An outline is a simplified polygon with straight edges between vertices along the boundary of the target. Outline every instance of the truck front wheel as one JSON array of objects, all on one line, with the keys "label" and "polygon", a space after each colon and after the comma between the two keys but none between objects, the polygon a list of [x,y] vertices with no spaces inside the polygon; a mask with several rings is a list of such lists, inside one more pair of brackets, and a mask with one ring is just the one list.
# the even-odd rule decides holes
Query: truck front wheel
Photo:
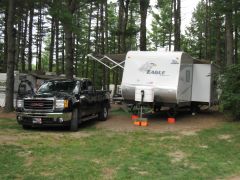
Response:
[{"label": "truck front wheel", "polygon": [[107,120],[108,116],[108,109],[105,105],[102,110],[98,115],[98,119],[101,121],[103,121]]},{"label": "truck front wheel", "polygon": [[78,120],[79,116],[78,109],[76,108],[74,108],[72,114],[72,119],[70,125],[70,131],[76,132],[78,129]]},{"label": "truck front wheel", "polygon": [[31,129],[31,126],[29,125],[22,125],[23,129],[27,130]]}]

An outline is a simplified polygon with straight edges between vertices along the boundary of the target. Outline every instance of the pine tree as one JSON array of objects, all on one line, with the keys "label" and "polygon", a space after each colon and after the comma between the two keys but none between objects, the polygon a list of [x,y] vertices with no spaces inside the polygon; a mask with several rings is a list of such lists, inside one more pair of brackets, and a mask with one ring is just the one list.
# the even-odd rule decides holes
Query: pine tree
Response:
[{"label": "pine tree", "polygon": [[7,28],[8,50],[7,69],[7,73],[6,88],[5,107],[5,111],[8,112],[13,111],[14,106],[13,108],[14,89],[14,69],[15,51],[15,45],[16,29],[14,29],[14,25],[15,7],[15,0],[9,0],[8,3],[8,11]]}]

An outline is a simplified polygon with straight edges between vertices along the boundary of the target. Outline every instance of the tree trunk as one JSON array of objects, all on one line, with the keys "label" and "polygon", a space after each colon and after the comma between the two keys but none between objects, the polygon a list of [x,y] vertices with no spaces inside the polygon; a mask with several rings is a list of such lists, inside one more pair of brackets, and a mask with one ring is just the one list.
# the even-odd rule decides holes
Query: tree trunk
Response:
[{"label": "tree trunk", "polygon": [[42,4],[40,0],[39,16],[38,17],[38,43],[37,41],[38,45],[38,70],[41,71],[42,69],[42,58],[41,60],[42,56],[42,8],[41,6]]},{"label": "tree trunk", "polygon": [[122,3],[123,5],[123,0],[119,0],[119,4],[118,19],[118,40],[117,38],[118,42],[118,53],[122,53],[123,51],[122,52],[123,47],[122,46],[122,41],[121,43],[122,39],[122,32],[123,34],[122,29],[123,23],[122,25],[123,21],[123,17],[124,11],[123,7]]},{"label": "tree trunk", "polygon": [[[100,23],[101,39],[101,54],[103,54],[104,56],[105,52],[105,46],[104,42],[105,42],[104,36],[105,38],[104,25],[104,3],[102,0],[100,10]],[[102,65],[102,87],[105,91],[106,87],[106,71],[105,66]]]},{"label": "tree trunk", "polygon": [[235,40],[234,43],[235,41],[234,49],[235,47],[234,53],[235,51],[234,58],[234,64],[238,64],[238,40],[239,34],[238,36],[239,31],[238,30],[239,26],[238,22],[239,24],[238,20],[240,20],[237,18],[240,17],[239,15],[238,17],[238,10],[239,10],[238,1],[236,0],[234,0],[234,11],[235,17],[234,22],[235,26],[234,30],[235,28],[234,32],[235,36]]},{"label": "tree trunk", "polygon": [[5,110],[6,112],[10,112],[13,111],[14,107],[13,108],[14,90],[14,72],[15,54],[15,41],[16,31],[14,28],[14,24],[15,6],[15,0],[9,0],[8,3],[9,3],[8,7],[8,14],[7,27],[8,45],[8,51],[7,68],[7,72],[6,89],[5,106]]},{"label": "tree trunk", "polygon": [[[91,29],[92,21],[93,5],[91,1],[90,8],[90,12],[88,22],[88,38],[87,42],[88,41],[87,47],[87,51],[88,55],[90,53],[90,49],[91,39],[90,40],[91,36]],[[88,78],[89,74],[89,57],[87,57],[86,68],[85,77]]]},{"label": "tree trunk", "polygon": [[50,44],[49,59],[49,72],[52,72],[53,70],[53,59],[54,49],[55,33],[55,20],[52,16],[51,23],[51,40]]},{"label": "tree trunk", "polygon": [[[119,4],[118,17],[118,30],[117,43],[117,47],[118,53],[123,53],[123,42],[122,44],[123,37],[122,39],[123,34],[122,30],[123,25],[124,11],[124,2],[123,0],[119,0]],[[117,67],[115,72],[114,73],[114,86],[115,84],[114,94],[116,94],[116,88],[118,84],[119,70],[119,68]]]},{"label": "tree trunk", "polygon": [[2,72],[6,72],[7,68],[8,52],[8,34],[7,30],[8,16],[8,5],[5,10],[4,25],[5,26],[4,31],[4,55],[2,68]]},{"label": "tree trunk", "polygon": [[232,0],[229,0],[227,4],[227,11],[225,17],[226,34],[226,61],[228,67],[230,65],[233,64],[233,28],[232,21],[233,23],[232,18]]},{"label": "tree trunk", "polygon": [[205,25],[205,59],[208,60],[209,60],[209,43],[210,39],[209,34],[209,28],[210,30],[209,25],[210,25],[209,18],[210,20],[209,13],[209,0],[206,0],[205,5],[205,9],[206,7],[205,12],[206,10],[205,14],[206,12]]},{"label": "tree trunk", "polygon": [[181,1],[179,0],[174,0],[174,51],[180,51],[180,44],[181,38],[180,40],[181,32]]},{"label": "tree trunk", "polygon": [[[96,3],[97,11],[96,24],[95,39],[95,53],[98,54],[99,52],[99,44],[98,46],[99,40],[99,7],[98,3]],[[93,61],[93,66],[92,77],[92,81],[95,86],[96,84],[96,77],[95,77],[97,73],[96,62],[97,61]]]},{"label": "tree trunk", "polygon": [[73,77],[73,48],[72,48],[73,46],[72,39],[73,41],[72,36],[72,32],[70,28],[71,27],[69,27],[65,25],[64,27],[65,37],[65,46],[66,56],[65,54],[66,58],[66,71],[65,73],[67,78],[72,79]]},{"label": "tree trunk", "polygon": [[55,22],[56,27],[55,25],[56,37],[56,47],[55,45],[56,49],[56,57],[55,55],[56,61],[56,74],[59,75],[60,74],[59,65],[59,22],[57,19]]},{"label": "tree trunk", "polygon": [[62,52],[61,67],[61,73],[64,74],[65,72],[65,44],[64,39],[65,41],[65,35],[63,31],[62,34]]},{"label": "tree trunk", "polygon": [[33,31],[33,23],[34,9],[34,5],[33,3],[30,9],[29,22],[29,35],[28,50],[28,71],[31,72],[32,70],[32,49],[33,41],[32,37]]},{"label": "tree trunk", "polygon": [[[82,67],[79,65],[81,61],[80,58],[81,49],[77,47],[79,47],[79,38],[78,40],[77,36],[74,37],[75,41],[74,40],[75,44],[74,42],[75,46],[74,44],[75,54],[75,74],[76,76],[80,76],[83,77],[84,69],[84,67],[80,68]],[[84,57],[82,57],[83,62],[84,61]]]},{"label": "tree trunk", "polygon": [[22,33],[22,22],[20,19],[17,26],[17,32],[16,43],[17,41],[16,45],[15,60],[16,61],[15,64],[15,69],[18,70],[19,61],[20,53],[20,48]]},{"label": "tree trunk", "polygon": [[[109,24],[108,19],[108,5],[107,0],[105,0],[105,44],[106,50],[105,48],[106,53],[109,53],[109,47],[108,38],[109,40],[108,31],[109,31],[108,26],[108,22]],[[106,75],[107,79],[106,77],[107,90],[109,90],[110,78],[110,72],[108,68],[106,71]]]},{"label": "tree trunk", "polygon": [[149,4],[149,0],[140,0],[140,14],[141,18],[140,33],[140,50],[142,51],[146,51],[147,48],[146,47],[147,43],[146,40],[147,42],[146,37],[146,25],[147,11]]},{"label": "tree trunk", "polygon": [[[73,39],[73,31],[71,25],[71,23],[67,22],[63,22],[63,26],[65,34],[65,43],[66,61],[66,69],[65,73],[67,78],[72,79],[74,74],[74,70],[73,66],[74,62],[74,58]],[[67,0],[67,10],[69,14],[69,15],[73,16],[75,10],[76,2],[75,0]]]},{"label": "tree trunk", "polygon": [[173,10],[173,6],[174,0],[171,0],[171,11],[170,22],[170,26],[169,39],[169,51],[171,51],[172,41],[172,31],[173,27],[172,29],[173,23],[172,24]]},{"label": "tree trunk", "polygon": [[216,16],[216,44],[215,59],[216,62],[219,66],[221,63],[221,29],[220,31],[221,27],[221,22],[219,13],[217,13]]},{"label": "tree trunk", "polygon": [[124,13],[123,14],[122,22],[121,31],[121,40],[122,46],[121,44],[122,52],[126,53],[125,52],[127,51],[126,44],[126,33],[128,21],[128,16],[129,6],[130,0],[126,0],[124,5],[124,1],[120,1],[122,2],[122,8]]},{"label": "tree trunk", "polygon": [[25,72],[25,54],[26,56],[25,52],[26,44],[27,35],[28,19],[28,12],[26,12],[24,22],[24,29],[22,42],[21,55],[21,68],[22,72]]},{"label": "tree trunk", "polygon": [[203,43],[202,44],[203,40],[203,32],[201,31],[200,30],[198,39],[199,43],[199,54],[198,58],[201,60],[202,59],[202,55]]}]

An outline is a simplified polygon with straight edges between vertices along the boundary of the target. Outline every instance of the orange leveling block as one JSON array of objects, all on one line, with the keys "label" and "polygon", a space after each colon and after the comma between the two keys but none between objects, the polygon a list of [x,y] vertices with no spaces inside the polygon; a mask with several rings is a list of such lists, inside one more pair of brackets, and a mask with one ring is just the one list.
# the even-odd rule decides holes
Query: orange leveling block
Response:
[{"label": "orange leveling block", "polygon": [[134,119],[134,125],[141,126],[146,126],[144,127],[148,126],[148,119],[146,118],[136,118],[138,119]]},{"label": "orange leveling block", "polygon": [[132,115],[131,118],[133,120],[138,119],[140,117],[137,115]]},{"label": "orange leveling block", "polygon": [[168,118],[168,123],[171,124],[175,124],[176,120],[175,122],[175,118]]}]

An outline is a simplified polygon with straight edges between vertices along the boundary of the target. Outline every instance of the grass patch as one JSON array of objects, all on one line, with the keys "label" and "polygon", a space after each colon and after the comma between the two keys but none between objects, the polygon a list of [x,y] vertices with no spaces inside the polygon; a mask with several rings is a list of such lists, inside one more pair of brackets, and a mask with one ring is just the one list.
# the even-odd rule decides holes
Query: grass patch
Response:
[{"label": "grass patch", "polygon": [[0,119],[0,160],[1,164],[0,169],[0,179],[160,179],[211,179],[222,178],[236,174],[240,171],[240,124],[231,122],[223,124],[218,128],[203,130],[192,136],[186,136],[175,133],[153,133],[144,131],[130,132],[123,133],[89,128],[73,133],[66,131],[59,131],[55,132],[42,130],[24,131],[12,120]]},{"label": "grass patch", "polygon": [[112,109],[110,112],[111,115],[118,116],[129,116],[132,114],[126,110],[125,110],[121,108],[115,108],[117,109]]},{"label": "grass patch", "polygon": [[17,130],[21,130],[21,127],[17,124],[15,119],[0,119],[0,131],[1,131],[5,129]]}]

